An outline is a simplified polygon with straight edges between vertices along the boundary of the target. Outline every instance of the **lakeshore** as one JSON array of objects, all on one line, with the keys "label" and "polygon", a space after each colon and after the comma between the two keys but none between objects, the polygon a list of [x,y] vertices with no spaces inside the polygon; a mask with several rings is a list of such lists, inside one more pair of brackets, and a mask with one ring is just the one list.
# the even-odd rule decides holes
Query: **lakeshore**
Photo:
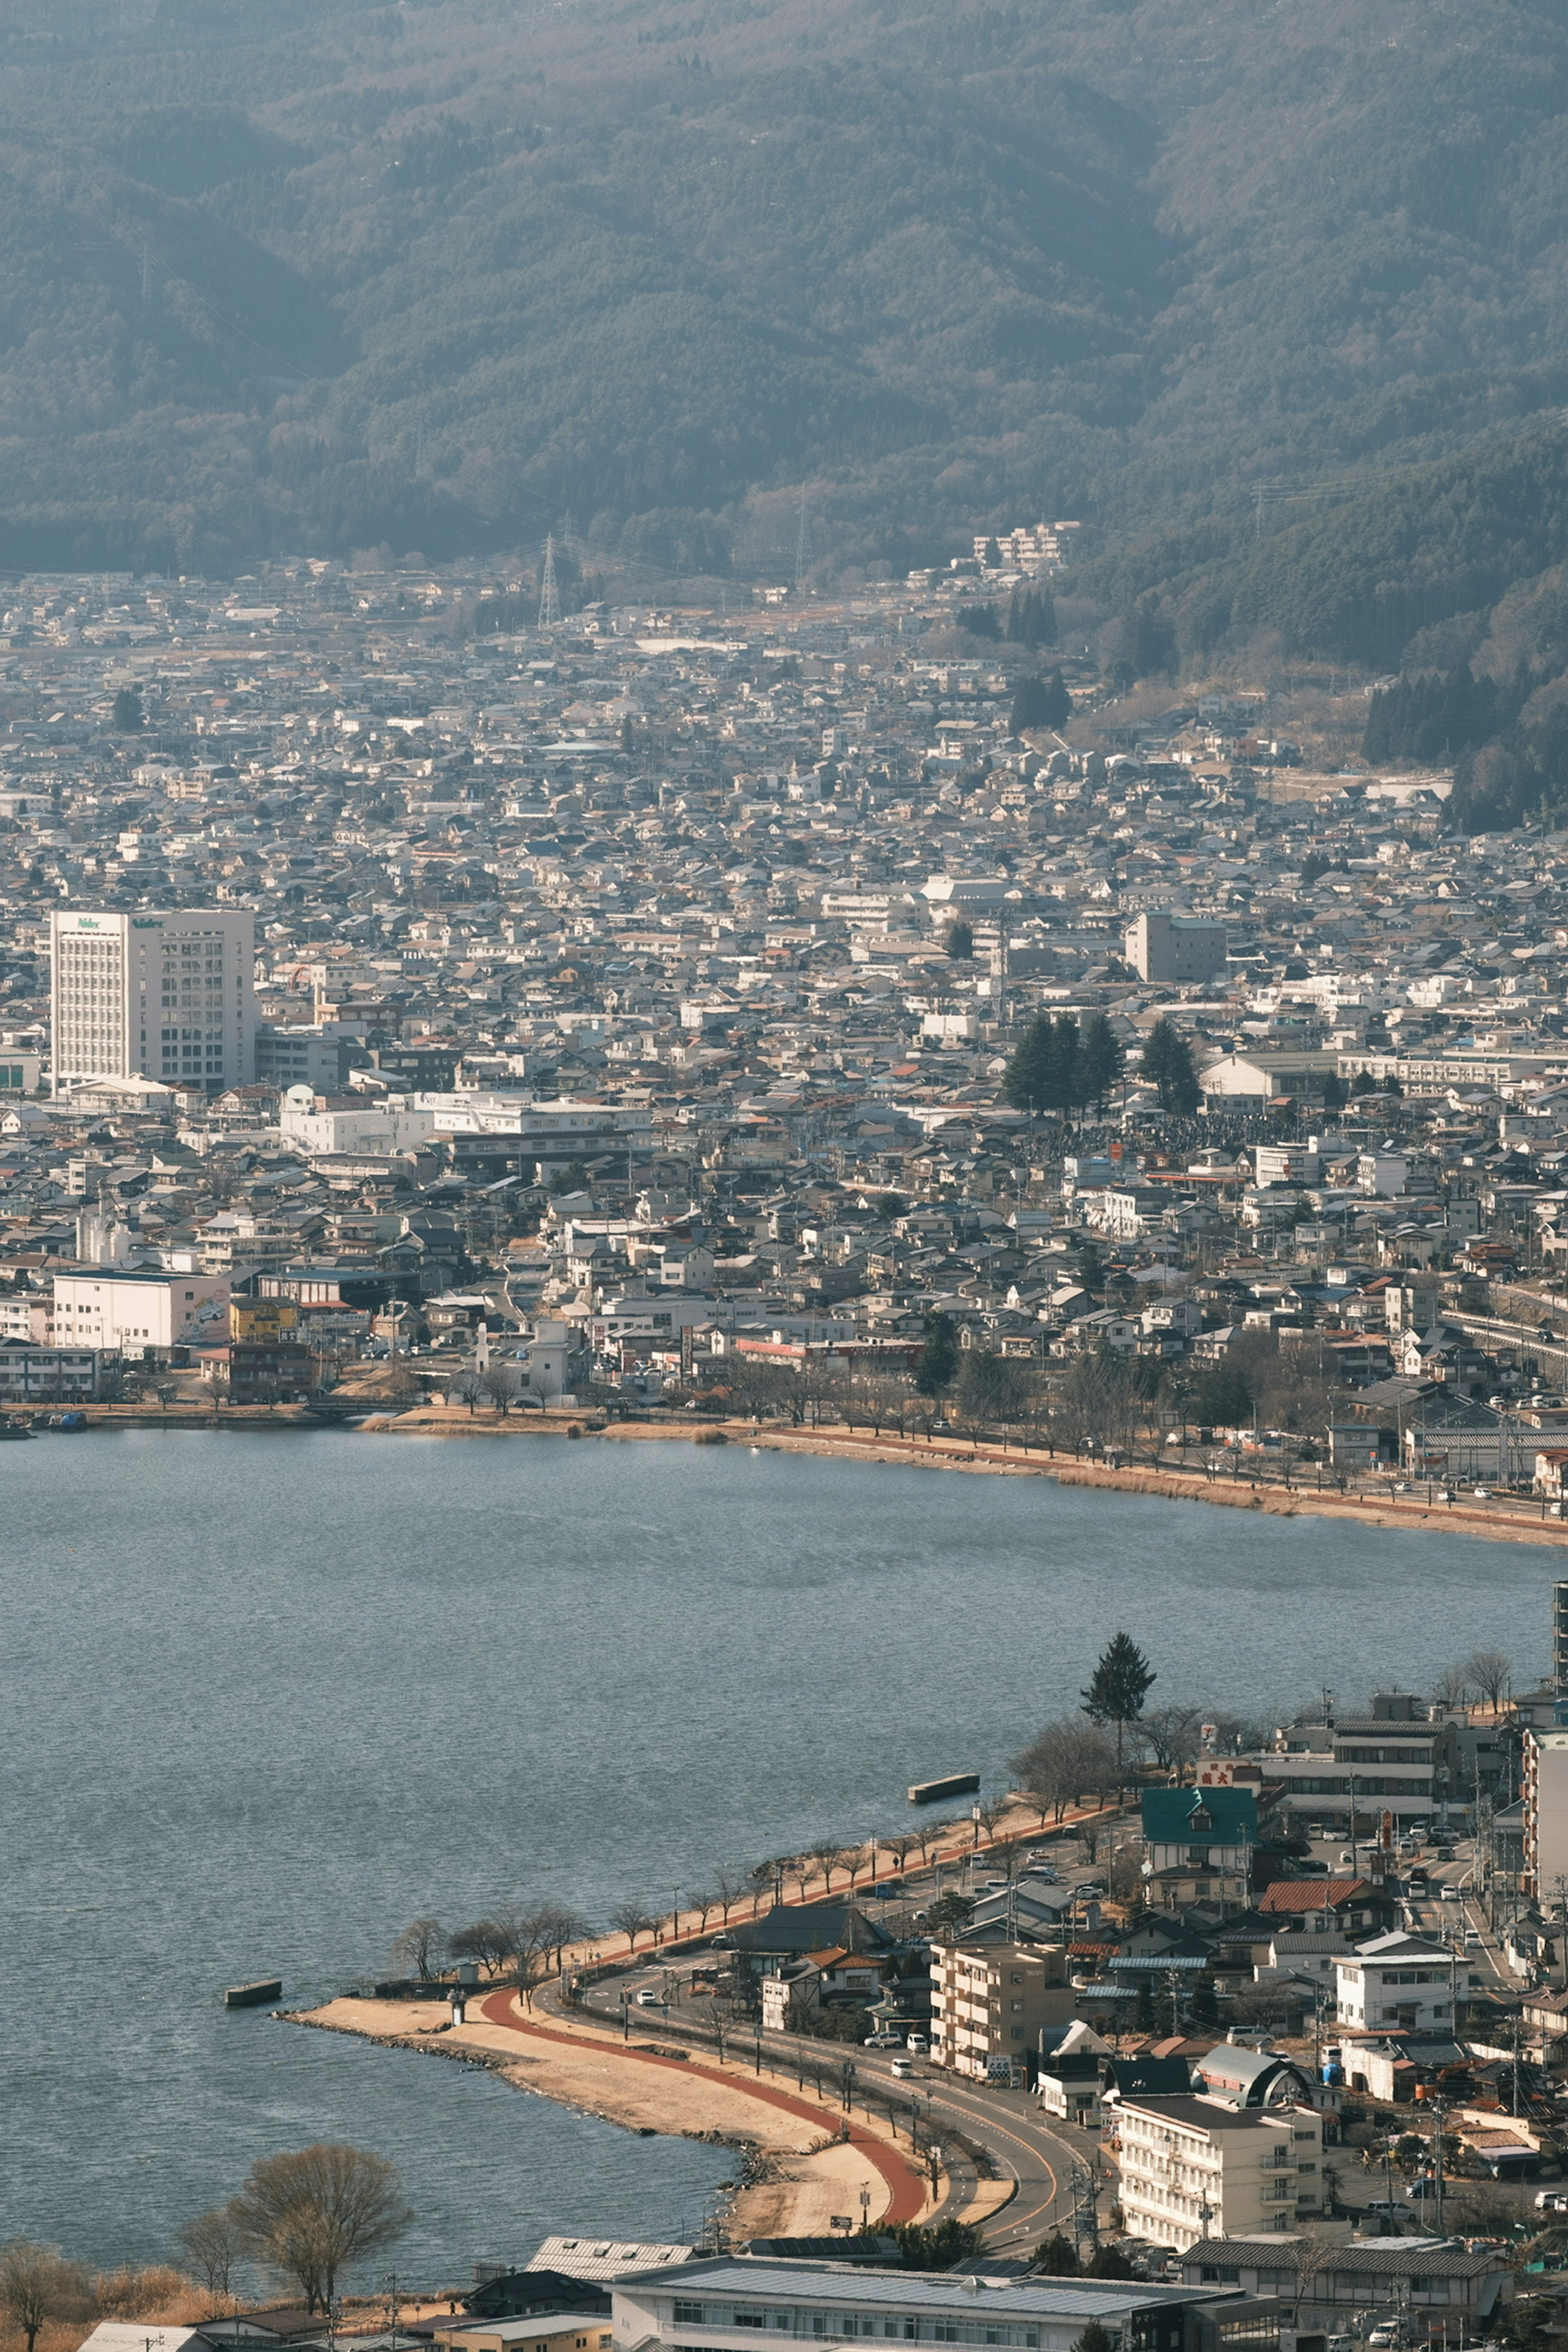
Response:
[{"label": "lakeshore", "polygon": [[738,1419],[683,1424],[663,1420],[599,1421],[587,1409],[476,1415],[464,1407],[427,1402],[401,1412],[367,1407],[363,1417],[327,1422],[300,1407],[179,1408],[154,1412],[140,1407],[89,1406],[86,1431],[134,1428],[172,1432],[320,1434],[333,1429],[353,1436],[481,1439],[578,1438],[627,1443],[742,1445],[754,1452],[808,1455],[1007,1478],[1047,1479],[1055,1484],[1285,1517],[1319,1517],[1394,1531],[1449,1532],[1560,1549],[1568,1542],[1568,1521],[1545,1518],[1529,1497],[1465,1496],[1447,1505],[1415,1494],[1344,1492],[1257,1476],[1209,1475],[1158,1465],[1109,1465],[957,1438],[916,1439],[837,1428],[790,1429]]},{"label": "lakeshore", "polygon": [[[524,2011],[516,1994],[503,1990],[475,2000],[478,2017],[454,2026],[445,2003],[339,1998],[309,2011],[279,2013],[294,2023],[485,2065],[517,2088],[637,2133],[725,2142],[742,2154],[743,2179],[728,2200],[727,2226],[732,2237],[829,2235],[835,2214],[864,2212],[869,2222],[922,2220],[942,2203],[903,2146],[858,2111],[841,2126],[838,2108],[763,2060],[753,2068],[719,2064],[711,2056],[644,2040],[629,2043],[605,2028],[553,2012],[546,2019]],[[1005,2184],[984,2183],[963,2208],[962,2219],[983,2219],[1003,2201]]]}]

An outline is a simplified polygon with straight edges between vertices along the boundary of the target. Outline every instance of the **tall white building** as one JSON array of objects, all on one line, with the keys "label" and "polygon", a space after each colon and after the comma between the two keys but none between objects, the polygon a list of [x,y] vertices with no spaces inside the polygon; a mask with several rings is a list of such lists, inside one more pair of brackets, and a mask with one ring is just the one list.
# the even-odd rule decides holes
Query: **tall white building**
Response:
[{"label": "tall white building", "polygon": [[215,1091],[252,1081],[255,1068],[254,918],[249,910],[200,910],[122,914],[55,910],[51,916],[53,1084],[57,1095],[84,1077],[139,1077]]}]

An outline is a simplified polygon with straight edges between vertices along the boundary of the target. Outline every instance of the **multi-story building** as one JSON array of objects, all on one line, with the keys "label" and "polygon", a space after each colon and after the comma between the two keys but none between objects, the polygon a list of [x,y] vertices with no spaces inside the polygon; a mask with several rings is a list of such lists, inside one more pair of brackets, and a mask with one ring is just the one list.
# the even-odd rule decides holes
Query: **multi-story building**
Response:
[{"label": "multi-story building", "polygon": [[54,1338],[60,1348],[109,1349],[136,1360],[164,1353],[195,1337],[205,1322],[216,1335],[226,1330],[230,1285],[226,1276],[120,1272],[96,1267],[85,1272],[56,1274]]},{"label": "multi-story building", "polygon": [[84,1079],[141,1076],[212,1092],[251,1082],[255,1062],[254,917],[247,909],[173,910],[144,914],[95,913],[55,908],[50,917],[52,1084],[57,1096]]},{"label": "multi-story building", "polygon": [[1537,1902],[1555,1906],[1568,1891],[1568,1729],[1527,1729],[1522,1738],[1523,1871],[1521,1889]]},{"label": "multi-story building", "polygon": [[1378,1694],[1371,1717],[1290,1727],[1276,1748],[1255,1756],[1268,1780],[1283,1790],[1282,1810],[1289,1819],[1348,1822],[1353,1807],[1357,1818],[1391,1811],[1397,1822],[1426,1817],[1447,1797],[1463,1801],[1453,1724],[1426,1718],[1410,1694]]},{"label": "multi-story building", "polygon": [[0,1342],[0,1404],[52,1402],[75,1404],[98,1400],[108,1389],[110,1358],[94,1349],[63,1349],[13,1340]]},{"label": "multi-story building", "polygon": [[1322,2210],[1322,2117],[1310,2106],[1239,2107],[1206,2096],[1173,2095],[1118,2099],[1114,2114],[1121,2168],[1120,2199],[1130,2231],[1181,2252],[1203,2238],[1289,2231],[1317,2220]]},{"label": "multi-story building", "polygon": [[1455,2022],[1455,1958],[1446,1948],[1401,1932],[1391,1932],[1363,1944],[1335,1962],[1338,2015],[1342,2024],[1370,2029],[1452,2033]]},{"label": "multi-story building", "polygon": [[1037,2048],[1040,2029],[1069,2023],[1076,2012],[1064,1949],[1008,1943],[934,1948],[932,1958],[932,2054],[938,2063],[983,2079],[999,2061],[1025,2062],[1026,2053]]},{"label": "multi-story building", "polygon": [[668,2352],[799,2352],[800,2346],[873,2337],[907,2346],[951,2345],[1016,2347],[1017,2352],[1069,2352],[1089,2322],[1097,2320],[1126,2352],[1181,2352],[1194,2305],[1215,2303],[1217,2291],[1126,2281],[920,2273],[763,2258],[718,2257],[615,2280],[612,2292],[616,2346],[670,2348]]},{"label": "multi-story building", "polygon": [[1125,933],[1124,954],[1142,979],[1161,983],[1204,982],[1224,971],[1229,948],[1226,926],[1213,919],[1175,916],[1158,910],[1140,914]]}]

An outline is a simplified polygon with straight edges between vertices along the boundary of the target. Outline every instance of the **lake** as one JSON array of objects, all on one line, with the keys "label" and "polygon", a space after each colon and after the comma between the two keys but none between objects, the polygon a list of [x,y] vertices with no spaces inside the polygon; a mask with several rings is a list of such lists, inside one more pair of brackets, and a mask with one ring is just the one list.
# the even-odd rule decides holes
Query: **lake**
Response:
[{"label": "lake", "polygon": [[145,1431],[45,1440],[0,1451],[7,1508],[0,1623],[0,2205],[7,2229],[54,2239],[96,2264],[167,2257],[180,2221],[231,2194],[255,2156],[330,2137],[374,2148],[399,2164],[420,2219],[396,2255],[404,2277],[462,2284],[478,2259],[521,2259],[548,2230],[672,2238],[695,2230],[731,2160],[721,2148],[636,2137],[520,2094],[488,2074],[221,2009],[226,1985],[280,1973],[291,2007],[372,1980],[409,1918],[431,1912],[455,1928],[500,1903],[557,1898],[598,1922],[627,1896],[661,1910],[726,1867],[905,1824],[907,1783],[960,1768],[1005,1786],[1006,1762],[1050,1715],[1073,1707],[1107,1637],[1124,1626],[1158,1670],[1153,1696],[1242,1711],[1289,1711],[1331,1683],[1347,1709],[1389,1681],[1413,1687],[1479,1645],[1504,1647],[1530,1679],[1546,1668],[1554,1549],[1244,1513],[1013,1480],[684,1444]]}]

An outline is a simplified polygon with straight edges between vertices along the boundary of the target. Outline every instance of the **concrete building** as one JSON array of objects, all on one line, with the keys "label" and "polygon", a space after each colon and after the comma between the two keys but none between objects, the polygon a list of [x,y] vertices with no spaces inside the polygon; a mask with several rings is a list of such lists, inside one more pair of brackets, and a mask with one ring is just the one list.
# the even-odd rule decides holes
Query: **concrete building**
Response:
[{"label": "concrete building", "polygon": [[181,910],[142,914],[92,913],[55,908],[50,916],[52,1083],[58,1096],[81,1079],[146,1077],[212,1092],[251,1082],[255,1064],[254,915],[247,909]]},{"label": "concrete building", "polygon": [[1142,913],[1125,932],[1124,955],[1142,979],[1159,983],[1203,983],[1224,971],[1229,947],[1225,925],[1207,919],[1174,916],[1159,910]]},{"label": "concrete building", "polygon": [[1040,2031],[1071,2021],[1075,2008],[1064,1949],[1002,1944],[937,1948],[932,1955],[932,2053],[936,2063],[983,2079],[1001,2062],[1023,2063],[1026,2053],[1037,2048]]},{"label": "concrete building", "polygon": [[1568,1730],[1528,1729],[1522,1742],[1523,1864],[1522,1890],[1539,1903],[1556,1900],[1562,1884],[1568,1881]]},{"label": "concrete building", "polygon": [[68,1349],[35,1345],[16,1340],[0,1341],[0,1404],[79,1403],[96,1401],[106,1393],[106,1359],[100,1351],[92,1349]]},{"label": "concrete building", "polygon": [[117,1351],[136,1361],[193,1340],[205,1325],[215,1337],[226,1332],[230,1286],[227,1277],[190,1274],[115,1273],[97,1268],[86,1273],[62,1273],[55,1276],[55,1339],[59,1348],[85,1348]]},{"label": "concrete building", "polygon": [[1173,2095],[1119,2098],[1116,2110],[1121,2167],[1121,2200],[1131,2232],[1182,2252],[1203,2238],[1291,2230],[1322,2212],[1322,2117],[1309,2106],[1238,2107],[1206,2096]]},{"label": "concrete building", "polygon": [[1353,1953],[1335,1962],[1338,2015],[1342,2024],[1372,2029],[1384,2027],[1406,2032],[1452,2032],[1455,2020],[1455,1965],[1453,1955],[1443,1947],[1401,1932],[1391,1932],[1358,1946]]},{"label": "concrete building", "polygon": [[1335,2246],[1329,2261],[1319,2263],[1315,2247],[1295,2237],[1270,2242],[1243,2234],[1207,2239],[1189,2248],[1177,2267],[1188,2284],[1224,2288],[1245,2298],[1269,2298],[1291,2310],[1297,2305],[1298,2265],[1302,2251],[1315,2265],[1300,2296],[1300,2326],[1331,2333],[1352,2330],[1359,2315],[1384,2315],[1391,2308],[1405,2312],[1412,2341],[1479,2342],[1515,2292],[1506,2250],[1492,2242],[1468,2252],[1462,2242],[1394,2239]]},{"label": "concrete building", "polygon": [[803,2343],[874,2336],[908,2345],[956,2345],[1015,2347],[1016,2352],[1068,2352],[1091,2320],[1098,2320],[1126,2352],[1181,2352],[1193,2306],[1216,2301],[1216,2291],[1087,2278],[1011,2278],[876,2270],[768,2259],[721,2256],[618,2280],[613,2285],[616,2347],[668,2347],[674,2352],[794,2352]]}]

